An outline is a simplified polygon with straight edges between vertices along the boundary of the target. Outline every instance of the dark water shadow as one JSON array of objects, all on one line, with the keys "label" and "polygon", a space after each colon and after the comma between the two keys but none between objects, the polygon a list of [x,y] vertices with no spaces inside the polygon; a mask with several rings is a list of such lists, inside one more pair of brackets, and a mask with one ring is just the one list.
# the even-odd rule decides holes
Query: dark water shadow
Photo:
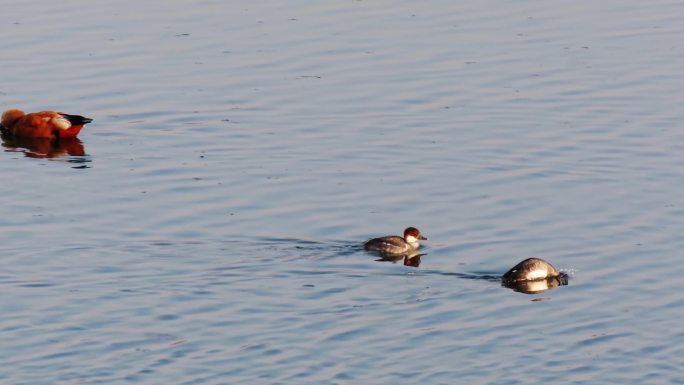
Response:
[{"label": "dark water shadow", "polygon": [[88,164],[92,161],[85,151],[85,148],[81,140],[77,138],[66,138],[58,140],[54,140],[46,138],[26,138],[13,136],[3,133],[1,136],[3,146],[6,152],[11,152],[22,153],[26,158],[55,160],[61,158],[67,162],[76,165],[71,168],[89,168]]},{"label": "dark water shadow", "polygon": [[439,273],[437,274],[448,276],[454,276],[460,279],[479,280],[487,281],[492,282],[501,282],[502,273],[482,272],[465,273],[451,272],[444,273]]},{"label": "dark water shadow", "polygon": [[297,238],[263,237],[257,237],[252,239],[235,241],[227,240],[222,240],[221,243],[225,243],[227,247],[222,247],[223,250],[234,250],[238,249],[253,252],[256,256],[251,258],[265,262],[270,261],[291,262],[299,260],[332,260],[339,257],[346,257],[357,253],[363,249],[354,243],[345,243],[330,241],[315,241]]},{"label": "dark water shadow", "polygon": [[518,292],[526,294],[538,294],[555,288],[560,286],[564,286],[568,285],[568,275],[563,273],[557,277],[552,277],[544,279],[530,281],[508,282],[502,279],[504,273],[492,272],[474,272],[472,273],[441,273],[439,274],[457,277],[461,279],[482,280],[492,282],[500,283],[501,286],[512,290]]},{"label": "dark water shadow", "polygon": [[317,241],[295,238],[262,237],[261,237],[255,239],[254,242],[264,245],[282,245],[297,249],[311,251],[324,251],[328,254],[332,254],[342,256],[350,254],[363,249],[363,248],[355,243],[346,242],[324,241]]},{"label": "dark water shadow", "polygon": [[396,255],[384,254],[380,254],[380,258],[374,260],[380,262],[390,262],[394,264],[399,263],[397,262],[402,261],[404,266],[406,266],[418,268],[421,262],[421,257],[427,255],[426,253],[413,253],[409,254],[402,254]]}]

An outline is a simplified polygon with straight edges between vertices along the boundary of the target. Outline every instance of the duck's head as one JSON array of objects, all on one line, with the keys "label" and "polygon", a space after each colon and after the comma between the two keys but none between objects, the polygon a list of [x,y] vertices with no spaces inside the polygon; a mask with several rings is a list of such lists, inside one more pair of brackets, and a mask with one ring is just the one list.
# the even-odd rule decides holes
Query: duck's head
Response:
[{"label": "duck's head", "polygon": [[413,227],[409,227],[405,229],[404,234],[404,238],[408,243],[417,245],[419,240],[427,240],[427,238],[423,236],[417,228]]}]

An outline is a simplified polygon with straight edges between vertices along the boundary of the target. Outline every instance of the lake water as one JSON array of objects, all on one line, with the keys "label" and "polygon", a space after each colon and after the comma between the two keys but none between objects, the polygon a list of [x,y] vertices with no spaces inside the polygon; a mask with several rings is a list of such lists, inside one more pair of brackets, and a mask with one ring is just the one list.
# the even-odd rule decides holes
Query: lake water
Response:
[{"label": "lake water", "polygon": [[[252,2],[248,1],[5,1],[0,36],[0,109],[16,107],[31,111],[54,109],[94,118],[73,144],[58,148],[5,141],[0,161],[1,184],[0,375],[1,384],[520,384],[545,383],[684,384],[684,300],[680,294],[684,265],[684,74],[684,3],[671,1],[525,2],[499,0],[479,2],[425,1]],[[569,284],[533,295],[503,288],[495,278],[530,255],[544,258],[570,274]],[[400,233],[406,226],[418,226],[428,238],[418,267],[377,260],[359,247],[369,237]]]}]

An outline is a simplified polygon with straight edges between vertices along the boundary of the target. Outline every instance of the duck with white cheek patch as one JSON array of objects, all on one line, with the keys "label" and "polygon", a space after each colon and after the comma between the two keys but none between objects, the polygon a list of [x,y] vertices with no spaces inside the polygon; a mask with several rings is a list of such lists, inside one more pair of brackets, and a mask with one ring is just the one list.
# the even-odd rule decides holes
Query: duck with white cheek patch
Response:
[{"label": "duck with white cheek patch", "polygon": [[427,240],[427,238],[423,236],[417,228],[413,227],[409,227],[405,229],[403,237],[394,235],[371,239],[364,243],[364,249],[371,251],[375,251],[386,254],[402,254],[415,253],[420,246],[419,241],[422,240]]}]

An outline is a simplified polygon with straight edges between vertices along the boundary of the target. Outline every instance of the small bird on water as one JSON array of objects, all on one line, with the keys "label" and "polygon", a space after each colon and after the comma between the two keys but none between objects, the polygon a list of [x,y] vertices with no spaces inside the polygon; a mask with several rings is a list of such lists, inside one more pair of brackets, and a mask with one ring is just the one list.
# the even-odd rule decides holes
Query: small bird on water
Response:
[{"label": "small bird on water", "polygon": [[371,251],[376,251],[387,254],[403,254],[415,252],[419,246],[419,240],[427,240],[427,238],[423,236],[417,228],[413,227],[409,227],[405,229],[403,237],[395,235],[371,239],[364,243],[364,249]]},{"label": "small bird on water", "polygon": [[501,277],[504,283],[514,283],[526,281],[532,281],[567,276],[567,274],[560,272],[548,262],[539,258],[529,258],[522,261],[513,267]]}]

